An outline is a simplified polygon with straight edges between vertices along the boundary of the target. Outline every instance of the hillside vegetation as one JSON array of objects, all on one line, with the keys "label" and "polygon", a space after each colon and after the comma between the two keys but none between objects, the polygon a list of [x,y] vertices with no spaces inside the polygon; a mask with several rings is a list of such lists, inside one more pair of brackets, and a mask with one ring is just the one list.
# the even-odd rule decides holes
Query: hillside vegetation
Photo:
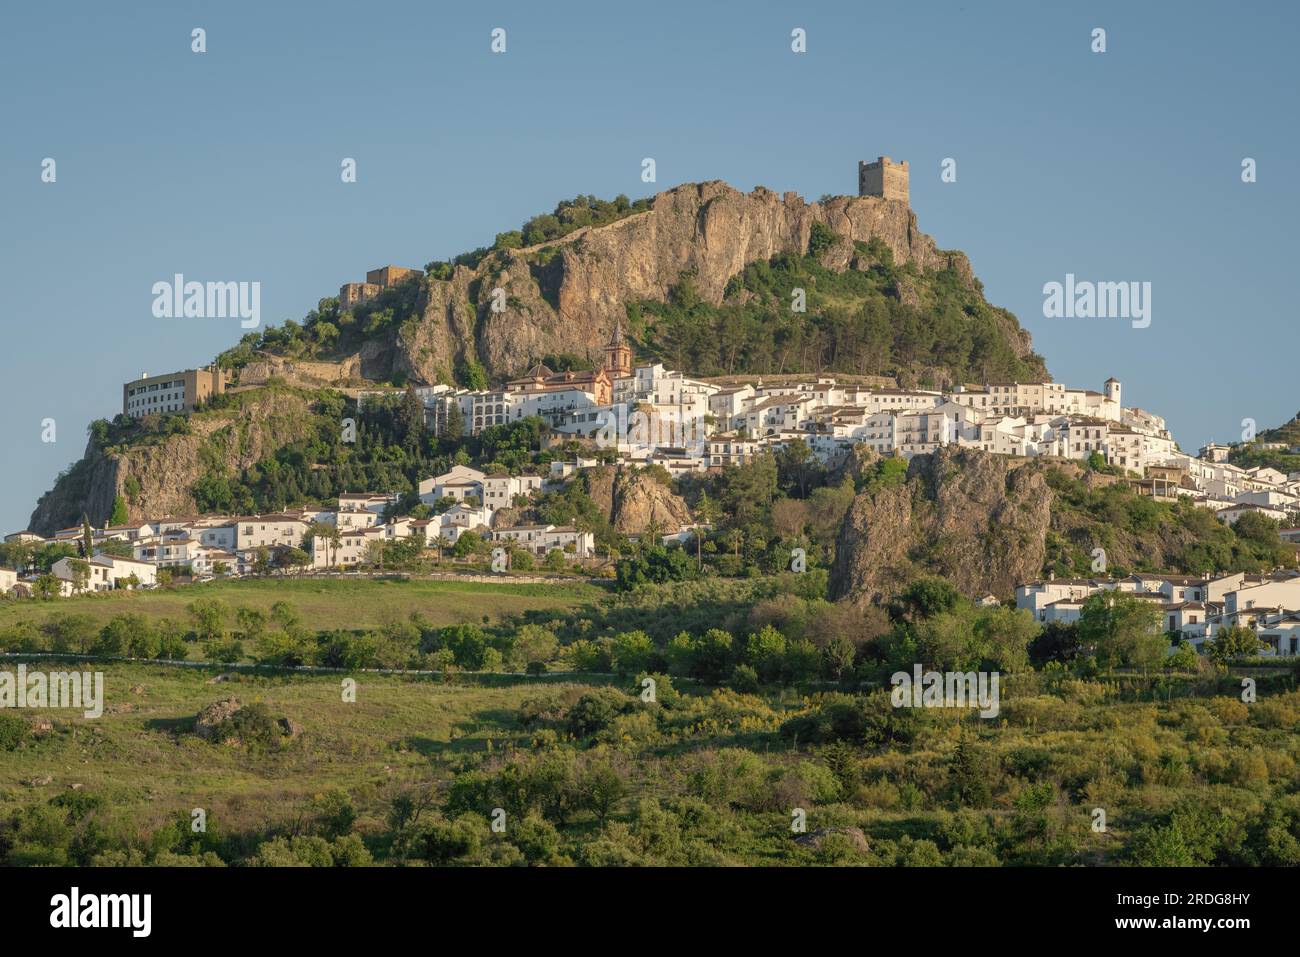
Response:
[{"label": "hillside vegetation", "polygon": [[[0,860],[9,865],[322,866],[407,865],[796,865],[898,866],[1300,864],[1300,803],[1295,796],[1300,696],[1279,686],[1248,707],[1232,696],[1238,681],[1185,682],[1170,690],[1133,677],[1101,685],[1060,674],[1027,675],[1005,683],[1000,717],[983,722],[959,710],[891,708],[886,694],[741,692],[700,689],[658,675],[655,702],[641,700],[638,681],[410,679],[360,675],[354,702],[346,701],[337,678],[231,675],[214,685],[212,674],[145,664],[107,667],[105,715],[94,722],[57,713],[51,729],[32,735],[0,724]],[[241,708],[204,738],[194,733],[196,716],[232,697]],[[806,814],[806,832],[792,830],[798,808]],[[204,811],[205,830],[192,829],[194,808]],[[1105,830],[1093,829],[1097,807],[1105,812]]]},{"label": "hillside vegetation", "polygon": [[[642,338],[646,349],[671,367],[710,377],[739,374],[830,373],[893,376],[905,385],[926,388],[949,387],[958,383],[1044,379],[1048,375],[1039,356],[1020,356],[1013,346],[1020,328],[1013,315],[986,303],[978,283],[969,283],[953,268],[923,271],[912,262],[897,265],[888,246],[878,240],[848,244],[829,228],[816,224],[805,255],[786,255],[752,264],[728,283],[725,299],[719,306],[701,299],[690,275],[674,287],[667,302],[642,301],[629,309],[632,330]],[[793,309],[799,289],[806,295],[802,312]]]},{"label": "hillside vegetation", "polygon": [[[1300,446],[1300,412],[1292,419],[1278,427],[1260,432],[1253,441],[1234,445],[1229,454],[1229,461],[1244,468],[1263,466],[1274,468],[1285,474],[1300,471],[1300,454],[1293,454],[1289,450]],[[1265,449],[1261,444],[1283,443],[1285,447],[1280,449]]]}]

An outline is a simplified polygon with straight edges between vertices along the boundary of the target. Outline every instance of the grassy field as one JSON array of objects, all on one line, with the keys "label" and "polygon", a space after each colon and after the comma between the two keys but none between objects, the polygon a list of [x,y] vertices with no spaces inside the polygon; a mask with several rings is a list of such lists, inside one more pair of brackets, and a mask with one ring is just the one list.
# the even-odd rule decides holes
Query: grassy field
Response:
[{"label": "grassy field", "polygon": [[[556,679],[538,679],[519,685],[502,678],[480,684],[443,683],[440,679],[359,675],[355,703],[344,703],[340,677],[295,674],[278,676],[232,674],[214,683],[222,669],[120,664],[85,666],[104,672],[104,715],[88,721],[77,711],[50,711],[55,729],[0,760],[0,807],[43,800],[74,788],[100,796],[139,833],[147,833],[176,813],[201,807],[223,832],[256,830],[288,822],[311,797],[335,786],[348,790],[360,808],[378,809],[402,785],[435,777],[457,757],[498,748],[523,735],[514,712],[537,684],[560,684]],[[213,745],[190,732],[200,709],[232,696],[245,704],[260,702],[301,726],[302,733],[292,747],[262,754],[237,746]],[[63,660],[46,666],[60,671],[73,667]],[[6,660],[0,668],[15,669],[16,663]]]},{"label": "grassy field", "polygon": [[487,618],[493,623],[532,610],[560,608],[591,601],[606,593],[600,586],[582,582],[532,583],[524,584],[408,579],[308,579],[276,578],[232,580],[141,591],[113,591],[50,601],[14,601],[0,604],[0,627],[22,621],[41,623],[52,615],[71,613],[91,615],[100,625],[121,612],[135,612],[154,619],[167,617],[187,621],[186,606],[199,596],[221,598],[233,608],[243,606],[269,609],[276,601],[287,601],[301,614],[303,626],[311,630],[373,628],[395,618],[403,619],[418,611],[438,627]]},{"label": "grassy field", "polygon": [[[309,839],[328,847],[321,797],[338,788],[356,811],[343,832],[388,862],[399,839],[406,863],[691,864],[1019,865],[1245,863],[1300,864],[1300,697],[1286,676],[1275,676],[1256,704],[1240,702],[1236,676],[1200,679],[1191,696],[1171,698],[1136,678],[1096,682],[1029,674],[1008,682],[997,721],[982,721],[955,709],[898,712],[882,700],[772,688],[755,695],[662,682],[663,699],[648,706],[631,692],[637,682],[605,676],[459,675],[452,679],[357,674],[356,702],[345,702],[339,675],[223,674],[217,667],[105,664],[105,714],[90,721],[74,711],[27,712],[54,725],[0,755],[0,858],[13,863],[60,863],[92,847],[133,848],[147,862],[163,826],[202,807],[226,862],[247,863],[272,843]],[[232,696],[294,722],[298,734],[273,750],[204,740],[193,733],[193,719],[204,707]],[[413,793],[431,796],[422,817],[394,829],[393,810]],[[815,842],[802,842],[791,830],[791,809],[805,809]],[[495,807],[510,807],[510,831],[494,837],[487,820]],[[621,782],[604,808],[590,797],[611,778]],[[1106,830],[1093,827],[1098,807],[1106,813]]]}]

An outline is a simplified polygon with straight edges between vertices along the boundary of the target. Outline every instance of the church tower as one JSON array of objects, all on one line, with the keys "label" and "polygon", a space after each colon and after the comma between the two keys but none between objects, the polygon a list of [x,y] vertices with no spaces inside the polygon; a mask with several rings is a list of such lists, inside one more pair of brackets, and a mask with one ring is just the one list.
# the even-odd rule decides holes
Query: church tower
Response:
[{"label": "church tower", "polygon": [[1113,377],[1107,379],[1104,385],[1104,394],[1105,398],[1109,399],[1122,406],[1121,397],[1121,383]]},{"label": "church tower", "polygon": [[620,320],[616,319],[615,326],[609,342],[604,349],[605,357],[605,369],[609,372],[611,379],[631,376],[633,372],[633,358],[631,348],[627,345],[622,333]]}]

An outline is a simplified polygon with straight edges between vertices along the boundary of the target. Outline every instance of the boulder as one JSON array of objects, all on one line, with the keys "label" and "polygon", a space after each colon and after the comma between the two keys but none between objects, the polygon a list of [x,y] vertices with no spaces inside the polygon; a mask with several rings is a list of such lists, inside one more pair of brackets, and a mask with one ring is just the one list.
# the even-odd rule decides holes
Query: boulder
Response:
[{"label": "boulder", "polygon": [[206,740],[212,740],[217,734],[218,730],[221,725],[239,711],[242,706],[236,698],[232,697],[208,706],[201,710],[195,720],[194,732],[200,737]]},{"label": "boulder", "polygon": [[854,849],[864,854],[869,852],[870,848],[865,834],[860,828],[853,826],[834,827],[822,827],[794,838],[797,845],[815,850],[819,850],[830,835],[839,835],[845,837]]}]

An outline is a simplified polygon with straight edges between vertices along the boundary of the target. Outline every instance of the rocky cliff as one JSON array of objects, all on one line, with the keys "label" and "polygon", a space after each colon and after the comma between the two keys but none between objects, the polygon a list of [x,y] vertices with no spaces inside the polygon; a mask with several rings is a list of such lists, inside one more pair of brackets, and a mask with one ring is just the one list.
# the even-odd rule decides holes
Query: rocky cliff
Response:
[{"label": "rocky cliff", "polygon": [[967,449],[948,449],[912,458],[902,484],[872,482],[877,457],[867,452],[852,457],[836,478],[848,477],[864,490],[857,495],[839,530],[830,580],[831,597],[859,605],[885,601],[918,575],[942,575],[970,597],[1012,598],[1016,586],[1054,572],[1060,578],[1165,570],[1185,574],[1205,574],[1209,568],[1250,567],[1250,545],[1241,542],[1207,510],[1189,506],[1161,504],[1134,494],[1123,478],[1090,471],[1077,462],[1048,459],[1019,459]]},{"label": "rocky cliff", "polygon": [[687,504],[666,486],[661,484],[650,473],[621,466],[606,466],[589,471],[586,477],[588,495],[608,518],[616,531],[626,534],[640,534],[653,522],[663,533],[676,532],[681,525],[690,523],[692,519]]},{"label": "rocky cliff", "polygon": [[859,494],[841,526],[831,578],[831,596],[862,604],[889,598],[919,574],[937,574],[946,577],[964,594],[1010,597],[1016,585],[1039,576],[1044,562],[1053,496],[1038,463],[964,449],[942,449],[936,453],[912,458],[905,483]]},{"label": "rocky cliff", "polygon": [[83,457],[38,501],[27,528],[42,535],[79,523],[84,513],[96,525],[106,523],[117,495],[127,502],[130,522],[193,514],[198,511],[191,490],[201,477],[216,472],[236,473],[253,465],[279,447],[300,440],[313,425],[306,398],[290,389],[268,389],[243,393],[233,399],[237,407],[190,416],[188,433],[159,436],[124,447],[97,447],[92,440]]},{"label": "rocky cliff", "polygon": [[[685,274],[692,275],[698,295],[711,304],[721,304],[728,282],[752,262],[806,252],[814,223],[825,224],[841,239],[821,255],[823,265],[840,270],[850,268],[856,242],[882,241],[898,264],[913,263],[919,271],[952,269],[968,287],[976,282],[964,253],[939,251],[933,239],[919,230],[915,213],[905,203],[873,197],[837,197],[811,204],[792,192],[781,195],[760,187],[747,195],[720,181],[683,185],[655,196],[651,209],[603,226],[580,229],[545,245],[494,251],[473,270],[459,266],[447,281],[424,278],[415,316],[379,338],[366,343],[359,356],[362,375],[383,380],[400,373],[416,383],[448,382],[459,363],[476,358],[494,379],[520,371],[541,356],[568,353],[599,359],[615,321],[623,317],[630,302],[664,299]],[[1011,348],[1020,356],[1031,355],[1029,335],[1016,327]],[[506,308],[494,312],[492,290],[501,288]]]}]

